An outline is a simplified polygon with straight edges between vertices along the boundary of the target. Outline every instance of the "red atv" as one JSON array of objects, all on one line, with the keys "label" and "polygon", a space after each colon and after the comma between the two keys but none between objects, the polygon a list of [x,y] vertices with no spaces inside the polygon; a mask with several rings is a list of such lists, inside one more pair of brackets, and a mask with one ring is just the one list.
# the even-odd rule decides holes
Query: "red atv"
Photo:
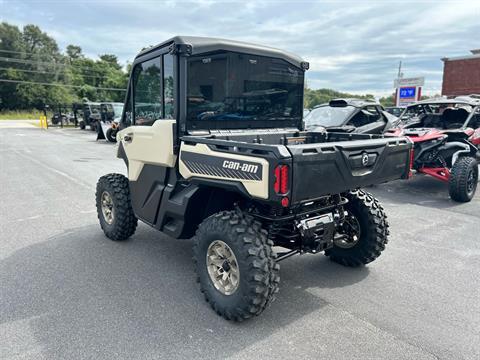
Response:
[{"label": "red atv", "polygon": [[454,201],[467,202],[473,198],[476,190],[478,179],[478,162],[479,154],[478,147],[480,143],[480,100],[473,97],[458,97],[454,99],[439,99],[422,101],[407,107],[401,117],[402,125],[396,129],[389,130],[385,135],[394,136],[408,136],[414,143],[412,167],[418,172],[426,174],[443,181],[448,182],[450,196]]}]

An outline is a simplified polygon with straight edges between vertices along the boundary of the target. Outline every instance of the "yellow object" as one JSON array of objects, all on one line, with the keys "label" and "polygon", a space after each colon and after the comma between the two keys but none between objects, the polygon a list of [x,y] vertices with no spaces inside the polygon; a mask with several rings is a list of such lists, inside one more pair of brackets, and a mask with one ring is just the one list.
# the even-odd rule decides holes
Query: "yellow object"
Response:
[{"label": "yellow object", "polygon": [[41,116],[40,117],[40,127],[43,128],[48,129],[47,118],[47,117],[43,115]]}]

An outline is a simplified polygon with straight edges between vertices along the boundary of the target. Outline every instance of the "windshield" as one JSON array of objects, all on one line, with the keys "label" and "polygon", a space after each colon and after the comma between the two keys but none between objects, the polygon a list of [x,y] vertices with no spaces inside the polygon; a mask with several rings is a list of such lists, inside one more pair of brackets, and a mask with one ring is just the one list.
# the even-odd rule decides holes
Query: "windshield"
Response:
[{"label": "windshield", "polygon": [[115,117],[120,117],[122,115],[123,109],[123,104],[114,104],[113,106],[113,110]]},{"label": "windshield", "polygon": [[470,113],[472,112],[473,108],[471,105],[462,103],[434,103],[430,104],[421,104],[409,106],[403,114],[402,117],[411,118],[409,117],[418,116],[424,114],[431,114],[442,115],[446,109],[463,109]]},{"label": "windshield", "polygon": [[90,109],[92,113],[100,113],[100,105],[90,105]]},{"label": "windshield", "polygon": [[[261,125],[256,125],[251,121],[265,121],[269,122],[275,120],[286,121],[281,125],[299,124],[302,118],[303,104],[303,71],[282,60],[259,56],[228,52],[223,52],[212,55],[188,58],[187,103],[187,119],[191,128],[221,128],[265,126],[269,127],[268,122]],[[279,126],[273,123],[269,126]]]},{"label": "windshield", "polygon": [[397,117],[398,117],[403,113],[404,109],[405,108],[395,107],[389,107],[391,108],[386,108],[386,111],[391,114]]},{"label": "windshield", "polygon": [[355,111],[355,107],[351,106],[339,107],[331,107],[328,105],[323,105],[312,110],[304,119],[305,123],[307,129],[318,126],[327,127],[335,127],[344,125],[346,119]]}]

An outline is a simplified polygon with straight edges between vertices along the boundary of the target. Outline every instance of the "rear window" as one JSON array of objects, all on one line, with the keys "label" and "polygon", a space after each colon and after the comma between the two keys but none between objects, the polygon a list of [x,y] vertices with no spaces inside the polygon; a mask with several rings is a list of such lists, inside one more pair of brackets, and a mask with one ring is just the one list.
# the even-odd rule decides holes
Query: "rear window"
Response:
[{"label": "rear window", "polygon": [[257,121],[263,121],[263,125],[268,127],[268,123],[272,121],[272,126],[278,126],[278,121],[282,121],[294,123],[301,121],[303,109],[303,70],[299,69],[283,60],[278,59],[231,52],[222,52],[214,54],[201,56],[195,56],[188,59],[187,88],[187,119],[189,128],[205,128],[258,127]]}]

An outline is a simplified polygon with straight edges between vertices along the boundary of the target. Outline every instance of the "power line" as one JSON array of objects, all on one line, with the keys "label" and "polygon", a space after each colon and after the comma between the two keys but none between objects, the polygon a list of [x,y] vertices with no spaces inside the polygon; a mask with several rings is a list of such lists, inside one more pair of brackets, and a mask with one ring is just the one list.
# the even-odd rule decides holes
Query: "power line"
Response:
[{"label": "power line", "polygon": [[[4,79],[0,79],[0,82],[15,83],[34,84],[50,86],[70,87],[71,88],[82,88],[85,86],[75,85],[70,85],[53,83],[37,82],[30,81],[16,80]],[[98,90],[120,91],[126,92],[126,89],[114,88],[94,87],[95,86],[85,85]]]},{"label": "power line", "polygon": [[[19,69],[11,67],[5,68],[7,67],[0,67],[0,70],[13,70],[23,72],[35,73],[46,74],[53,74],[57,75],[57,74],[61,75],[61,74],[65,75],[65,70],[62,70],[58,72],[53,72],[34,70]],[[94,75],[78,74],[83,77],[98,78],[108,78],[108,76],[96,75]],[[78,75],[76,74],[71,74],[74,75]]]},{"label": "power line", "polygon": [[27,64],[38,65],[55,66],[59,66],[69,68],[76,68],[84,70],[82,71],[92,72],[96,72],[97,70],[90,67],[86,67],[78,65],[68,64],[47,62],[34,60],[22,59],[15,58],[1,57],[0,55],[0,61]]},{"label": "power line", "polygon": [[0,49],[0,52],[9,53],[20,54],[33,55],[37,56],[41,56],[43,54],[40,54],[32,52],[25,52],[9,50]]},{"label": "power line", "polygon": [[[30,55],[33,57],[38,57],[43,58],[47,56],[51,57],[57,60],[53,54],[42,54],[31,52],[23,52],[19,51],[7,50],[0,49],[0,53],[10,53],[22,55]],[[67,66],[82,67],[90,70],[95,71],[95,69],[87,66],[72,64],[67,64],[60,62],[56,64],[58,65]],[[58,55],[64,57],[64,58],[67,56],[59,53]],[[17,58],[8,58],[11,59],[19,59]],[[87,58],[82,58],[85,59],[89,59]]]}]

